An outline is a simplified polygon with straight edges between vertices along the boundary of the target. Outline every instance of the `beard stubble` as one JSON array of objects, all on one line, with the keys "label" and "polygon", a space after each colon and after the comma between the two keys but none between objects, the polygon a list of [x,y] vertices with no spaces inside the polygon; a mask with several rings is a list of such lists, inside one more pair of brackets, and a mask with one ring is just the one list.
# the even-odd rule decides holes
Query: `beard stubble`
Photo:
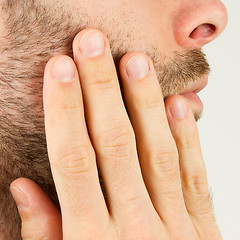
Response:
[{"label": "beard stubble", "polygon": [[[17,1],[5,0],[2,6],[4,14],[4,25],[5,29],[4,38],[0,40],[1,51],[0,64],[0,122],[1,126],[0,139],[0,150],[1,154],[0,165],[0,190],[1,194],[0,203],[0,237],[6,240],[15,239],[21,239],[20,234],[21,222],[14,202],[9,190],[9,186],[12,181],[20,177],[26,177],[36,182],[48,195],[60,211],[60,207],[50,168],[47,150],[45,131],[42,93],[44,68],[48,60],[53,56],[63,54],[73,57],[72,48],[72,42],[77,33],[88,26],[88,20],[73,24],[74,20],[70,12],[66,12],[64,6],[51,11],[43,5],[39,5],[36,1]],[[127,48],[123,41],[127,41],[127,33],[105,31],[104,27],[96,26],[105,32],[111,44],[111,50],[119,77],[119,62],[123,55],[129,51],[141,51],[152,57],[164,99],[173,94],[177,94],[189,84],[200,79],[209,72],[209,66],[201,49],[190,49],[183,52],[174,52],[171,58],[159,52],[159,50],[154,44],[146,46],[140,44]],[[103,185],[101,177],[100,179],[102,189]],[[82,17],[87,19],[87,15]]]}]

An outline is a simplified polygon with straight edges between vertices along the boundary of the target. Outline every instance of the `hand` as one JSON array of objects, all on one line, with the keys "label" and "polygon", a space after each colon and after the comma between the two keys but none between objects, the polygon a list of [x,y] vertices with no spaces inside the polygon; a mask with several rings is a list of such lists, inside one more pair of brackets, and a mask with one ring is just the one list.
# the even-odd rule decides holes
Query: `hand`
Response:
[{"label": "hand", "polygon": [[[128,52],[119,63],[124,101],[122,97],[115,67],[112,57],[108,40],[103,33],[95,29],[85,29],[76,36],[73,43],[74,61],[69,56],[56,56],[49,60],[45,69],[43,96],[48,153],[52,172],[61,207],[61,215],[46,194],[31,180],[20,178],[11,183],[11,191],[17,203],[22,221],[22,239],[107,240],[169,240],[222,239],[213,214],[205,167],[201,152],[197,127],[190,107],[181,96],[171,96],[164,102],[159,83],[152,62],[148,56],[138,52]],[[100,187],[97,168],[97,162],[103,179],[107,196],[106,201]]]}]

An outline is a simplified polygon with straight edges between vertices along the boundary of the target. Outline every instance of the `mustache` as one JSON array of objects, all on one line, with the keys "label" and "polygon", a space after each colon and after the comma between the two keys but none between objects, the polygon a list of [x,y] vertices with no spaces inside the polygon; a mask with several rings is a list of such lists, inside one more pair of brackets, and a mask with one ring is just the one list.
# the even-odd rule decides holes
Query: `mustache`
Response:
[{"label": "mustache", "polygon": [[[153,51],[145,52],[152,59],[153,63],[160,86],[161,87],[164,100],[168,97],[172,95],[178,94],[181,90],[185,89],[190,83],[197,82],[199,81],[210,72],[210,67],[207,61],[206,56],[200,49],[190,49],[183,51],[175,51],[170,57],[161,53],[155,48],[153,46]],[[120,75],[119,66],[120,59],[126,54],[126,52],[112,51],[117,73],[120,80],[121,79]],[[120,82],[119,82],[122,87],[121,80]]]},{"label": "mustache", "polygon": [[206,56],[200,49],[194,49],[190,50],[187,50],[183,52],[177,52],[179,51],[174,52],[173,57],[166,61],[166,60],[159,64],[154,63],[159,82],[162,89],[164,99],[171,95],[178,94],[182,90],[186,88],[190,83],[197,82],[199,81],[210,72],[210,67],[207,61]]}]

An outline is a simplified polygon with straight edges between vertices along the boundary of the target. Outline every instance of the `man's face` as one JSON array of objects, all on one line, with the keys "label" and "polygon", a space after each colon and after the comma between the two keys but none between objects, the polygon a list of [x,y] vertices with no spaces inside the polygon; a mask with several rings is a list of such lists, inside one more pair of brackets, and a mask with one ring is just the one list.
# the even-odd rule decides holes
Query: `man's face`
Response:
[{"label": "man's face", "polygon": [[[76,32],[86,27],[97,27],[107,34],[110,40],[113,54],[116,64],[127,51],[141,51],[150,55],[154,62],[162,89],[164,97],[174,94],[178,94],[202,81],[209,71],[209,67],[201,51],[201,47],[216,38],[223,30],[227,21],[226,7],[218,0],[147,0],[58,0],[35,0],[17,1],[3,0],[3,7],[8,14],[4,17],[6,28],[2,35],[10,34],[4,39],[5,47],[9,46],[5,55],[17,56],[19,61],[25,61],[23,65],[14,66],[14,73],[22,78],[27,78],[27,82],[19,86],[21,90],[26,91],[25,98],[29,100],[29,95],[36,86],[33,78],[41,79],[43,68],[39,67],[40,62],[56,53],[63,53],[71,49],[71,40]],[[189,101],[197,119],[202,111],[202,107],[194,101]],[[38,76],[30,75],[26,72],[39,72]],[[41,93],[41,88],[36,88],[37,93]]]},{"label": "man's face", "polygon": [[[203,81],[209,71],[209,67],[201,50],[204,45],[217,37],[223,30],[227,22],[227,16],[226,9],[220,1],[216,0],[19,0],[1,0],[0,39],[0,97],[1,151],[2,157],[7,176],[2,174],[2,178],[11,181],[20,176],[28,177],[43,185],[51,179],[50,170],[48,162],[44,124],[44,117],[42,101],[42,89],[44,68],[46,63],[53,55],[66,54],[72,56],[72,41],[76,34],[85,27],[93,27],[102,30],[109,38],[113,55],[117,69],[119,60],[128,51],[140,51],[149,55],[154,63],[162,90],[164,98],[170,95],[182,93],[186,90],[193,91],[200,87],[199,83]],[[188,100],[197,120],[202,112],[202,106],[189,96]]]}]

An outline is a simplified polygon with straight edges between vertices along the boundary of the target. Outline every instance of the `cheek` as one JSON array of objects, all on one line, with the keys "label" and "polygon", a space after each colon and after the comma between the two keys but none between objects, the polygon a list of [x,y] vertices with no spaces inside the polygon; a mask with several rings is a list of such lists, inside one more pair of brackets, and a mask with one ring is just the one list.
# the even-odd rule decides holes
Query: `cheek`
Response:
[{"label": "cheek", "polygon": [[163,0],[137,0],[135,4],[135,19],[136,23],[139,27],[138,31],[142,32],[142,35],[146,38],[148,38],[148,41],[156,46],[158,50],[161,49],[165,54],[170,55],[175,51],[179,51],[184,50],[176,42],[174,34],[172,30],[172,13],[176,7],[175,1],[171,0],[167,1]]}]

